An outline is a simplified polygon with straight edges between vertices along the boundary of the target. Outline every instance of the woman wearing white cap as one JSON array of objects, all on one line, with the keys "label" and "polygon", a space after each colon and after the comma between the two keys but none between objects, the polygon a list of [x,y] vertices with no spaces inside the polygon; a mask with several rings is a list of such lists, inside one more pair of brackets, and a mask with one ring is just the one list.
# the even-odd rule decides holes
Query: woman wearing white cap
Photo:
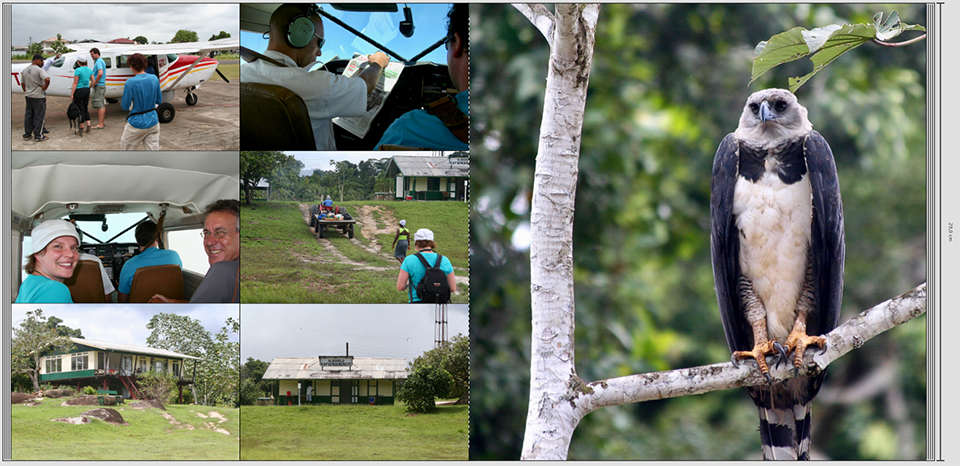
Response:
[{"label": "woman wearing white cap", "polygon": [[[394,257],[402,264],[406,257],[406,252],[408,248],[410,232],[405,226],[405,220],[401,220],[399,223],[399,227],[397,232],[393,241],[393,245],[395,249]],[[400,239],[402,235],[403,239]]]},{"label": "woman wearing white cap", "polygon": [[15,303],[73,303],[68,287],[62,283],[64,279],[72,277],[80,256],[79,245],[79,237],[73,224],[64,220],[56,219],[45,221],[39,226],[33,229],[31,236],[33,253],[27,256],[27,262],[24,268],[29,274],[20,287]]},{"label": "woman wearing white cap", "polygon": [[90,93],[90,88],[92,73],[92,69],[87,66],[87,60],[86,55],[81,55],[77,60],[78,67],[74,71],[75,76],[73,85],[71,89],[71,98],[76,105],[79,111],[78,124],[76,134],[83,136],[84,122],[86,122],[86,132],[90,134],[90,117],[88,107],[87,109]]},{"label": "woman wearing white cap", "polygon": [[[426,274],[426,268],[417,256],[422,256],[425,261],[431,265],[435,264],[438,255],[434,250],[436,246],[433,232],[428,229],[419,229],[414,236],[414,245],[418,253],[407,257],[402,263],[397,282],[397,291],[403,291],[407,288],[408,284],[412,284],[410,293],[410,302],[421,302],[421,298],[417,296],[416,286]],[[449,288],[451,294],[456,292],[456,279],[452,265],[447,257],[443,256],[440,262],[440,268],[446,275]]]}]

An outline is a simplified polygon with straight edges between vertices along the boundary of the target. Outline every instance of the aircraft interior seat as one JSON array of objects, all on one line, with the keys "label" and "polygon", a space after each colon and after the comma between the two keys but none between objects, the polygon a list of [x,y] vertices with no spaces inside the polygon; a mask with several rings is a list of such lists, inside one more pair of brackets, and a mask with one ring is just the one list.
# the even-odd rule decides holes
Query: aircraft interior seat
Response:
[{"label": "aircraft interior seat", "polygon": [[316,146],[308,110],[302,98],[295,93],[283,87],[275,85],[243,82],[240,86],[241,121],[240,126],[240,146],[242,150],[315,150]]},{"label": "aircraft interior seat", "polygon": [[103,285],[102,277],[99,266],[96,261],[88,260],[79,260],[72,277],[64,280],[63,283],[68,286],[74,303],[101,303],[105,302],[105,291]]},{"label": "aircraft interior seat", "polygon": [[133,303],[140,303],[157,302],[150,299],[156,294],[160,294],[168,298],[182,300],[184,295],[183,273],[180,266],[169,264],[138,268],[134,274],[128,302]]}]

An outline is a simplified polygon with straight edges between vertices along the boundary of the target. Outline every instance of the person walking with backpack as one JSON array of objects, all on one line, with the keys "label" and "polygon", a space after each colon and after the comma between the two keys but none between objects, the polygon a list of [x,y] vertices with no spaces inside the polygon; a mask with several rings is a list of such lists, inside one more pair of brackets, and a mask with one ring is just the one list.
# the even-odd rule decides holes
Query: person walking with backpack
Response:
[{"label": "person walking with backpack", "polygon": [[414,235],[414,246],[418,253],[406,257],[401,266],[397,281],[397,291],[403,291],[409,288],[410,302],[415,303],[419,302],[428,303],[449,303],[451,294],[456,292],[456,277],[449,259],[435,252],[434,233],[428,229],[419,229]]},{"label": "person walking with backpack", "polygon": [[406,227],[406,221],[402,219],[399,223],[399,227],[392,245],[395,249],[394,257],[402,264],[406,257],[406,253],[409,246],[409,241],[410,231]]}]

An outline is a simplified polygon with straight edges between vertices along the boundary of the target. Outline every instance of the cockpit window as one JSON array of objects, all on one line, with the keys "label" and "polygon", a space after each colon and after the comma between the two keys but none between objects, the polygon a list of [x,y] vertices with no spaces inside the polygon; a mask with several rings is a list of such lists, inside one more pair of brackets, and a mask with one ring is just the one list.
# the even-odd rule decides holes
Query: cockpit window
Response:
[{"label": "cockpit window", "polygon": [[167,61],[168,63],[172,63],[177,60],[178,56],[175,54],[168,54],[167,57]]},{"label": "cockpit window", "polygon": [[117,68],[128,68],[127,59],[129,57],[123,56],[122,55],[117,57]]},{"label": "cockpit window", "polygon": [[65,61],[65,57],[60,57],[53,62],[51,66],[59,68],[60,67],[62,67]]},{"label": "cockpit window", "polygon": [[[317,4],[325,11],[351,27],[361,31],[369,37],[407,60],[411,59],[447,35],[446,17],[451,5],[436,3],[413,3],[402,5],[411,7],[415,27],[409,38],[400,31],[400,23],[406,19],[402,7],[396,12],[345,11],[334,8],[329,4]],[[325,43],[317,65],[338,59],[349,60],[356,54],[368,55],[380,49],[327,18],[323,18]],[[241,42],[245,47],[260,53],[265,52],[268,42],[261,33],[241,30]],[[441,65],[446,65],[446,51],[442,44],[423,57],[419,58],[417,62],[431,62]],[[391,56],[390,61],[397,61],[397,57]]]}]

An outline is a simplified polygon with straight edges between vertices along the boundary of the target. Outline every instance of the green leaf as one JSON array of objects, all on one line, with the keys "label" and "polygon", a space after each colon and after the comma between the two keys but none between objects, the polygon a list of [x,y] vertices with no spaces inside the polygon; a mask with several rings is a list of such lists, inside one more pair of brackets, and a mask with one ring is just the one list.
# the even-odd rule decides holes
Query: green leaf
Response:
[{"label": "green leaf", "polygon": [[805,56],[810,52],[803,38],[802,33],[805,29],[801,27],[796,27],[785,32],[775,35],[768,40],[762,48],[758,45],[755,51],[759,50],[753,64],[751,83],[771,69],[781,64],[796,60]]},{"label": "green leaf", "polygon": [[876,31],[874,25],[859,24],[855,25],[845,25],[833,31],[818,52],[811,57],[814,66],[813,71],[799,78],[790,78],[788,82],[790,91],[794,92],[814,75],[821,70],[828,64],[846,52],[871,40],[875,35]]},{"label": "green leaf", "polygon": [[873,24],[860,24],[830,25],[810,30],[801,27],[797,27],[771,37],[768,41],[760,42],[755,49],[755,55],[751,79],[748,85],[776,66],[813,54],[811,58],[814,67],[811,72],[801,77],[792,77],[788,79],[789,89],[794,92],[820,70],[846,52],[874,39],[886,41],[895,37],[906,31],[925,31],[925,27],[918,25],[909,25],[901,23],[898,13],[894,10],[884,22],[882,11],[873,16]]}]

